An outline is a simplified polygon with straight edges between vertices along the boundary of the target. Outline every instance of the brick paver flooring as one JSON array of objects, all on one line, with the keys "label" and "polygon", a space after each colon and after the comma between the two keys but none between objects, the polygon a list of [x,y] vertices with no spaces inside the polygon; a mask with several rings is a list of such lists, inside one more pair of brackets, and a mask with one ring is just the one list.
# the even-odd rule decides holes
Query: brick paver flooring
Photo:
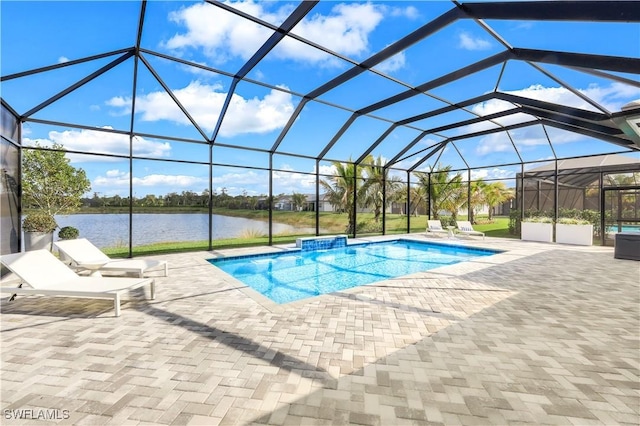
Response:
[{"label": "brick paver flooring", "polygon": [[[465,240],[461,243],[506,250],[497,255],[285,305],[274,305],[205,261],[218,253],[204,252],[159,256],[170,261],[170,276],[157,278],[157,299],[150,302],[139,291],[124,302],[121,317],[116,318],[110,301],[43,297],[21,297],[10,303],[3,294],[1,321],[1,424],[79,424],[94,425],[155,424],[329,424],[399,425],[410,424],[640,424],[640,262],[613,259],[613,248],[565,246],[486,238]],[[227,250],[225,254],[277,250],[282,248]],[[448,242],[444,239],[413,235],[416,239]],[[48,420],[27,418],[45,415],[55,416]]]}]

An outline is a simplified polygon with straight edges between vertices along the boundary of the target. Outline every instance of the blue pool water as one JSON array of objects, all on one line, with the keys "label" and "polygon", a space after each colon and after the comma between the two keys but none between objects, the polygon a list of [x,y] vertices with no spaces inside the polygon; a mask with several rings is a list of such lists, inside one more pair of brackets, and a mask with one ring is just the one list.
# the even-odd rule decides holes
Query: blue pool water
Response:
[{"label": "blue pool water", "polygon": [[494,254],[498,251],[403,240],[397,240],[388,242],[360,244],[335,249],[303,252],[295,251],[285,253],[210,259],[210,263],[226,272],[277,303],[286,303],[302,299],[418,272]]},{"label": "blue pool water", "polygon": [[[640,232],[640,226],[636,225],[625,225],[621,226],[621,232]],[[615,225],[607,228],[607,232],[610,233],[618,232],[618,227],[619,226]]]}]

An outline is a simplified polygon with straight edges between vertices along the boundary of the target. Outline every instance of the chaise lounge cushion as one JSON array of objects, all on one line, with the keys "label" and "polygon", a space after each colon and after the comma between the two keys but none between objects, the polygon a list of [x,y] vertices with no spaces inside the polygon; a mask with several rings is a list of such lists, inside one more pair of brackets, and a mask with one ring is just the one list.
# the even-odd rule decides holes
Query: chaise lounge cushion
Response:
[{"label": "chaise lounge cushion", "polygon": [[164,269],[164,276],[168,276],[168,263],[164,261],[145,259],[111,259],[87,239],[81,238],[82,239],[62,240],[54,243],[61,254],[71,260],[71,265],[80,269],[84,268],[88,265],[102,264],[99,268],[99,272],[132,273],[139,277],[142,277],[151,270],[162,268]]},{"label": "chaise lounge cushion", "polygon": [[[57,296],[102,299],[110,299],[114,301],[115,315],[120,316],[120,301],[122,296],[132,290],[146,285],[150,285],[151,299],[155,298],[155,283],[154,279],[144,278],[97,277],[95,276],[87,277],[79,276],[47,250],[36,250],[26,252],[0,256],[0,262],[21,279],[22,283],[20,287],[0,287],[2,293]],[[25,283],[29,287],[24,287]]]}]

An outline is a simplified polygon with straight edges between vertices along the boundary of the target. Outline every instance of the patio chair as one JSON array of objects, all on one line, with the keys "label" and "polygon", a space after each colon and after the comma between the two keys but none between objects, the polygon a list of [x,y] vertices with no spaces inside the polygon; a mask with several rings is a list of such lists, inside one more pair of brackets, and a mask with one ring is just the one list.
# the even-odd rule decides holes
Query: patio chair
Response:
[{"label": "patio chair", "polygon": [[[11,300],[18,294],[54,296],[100,299],[113,299],[116,317],[120,315],[120,302],[122,295],[134,289],[149,285],[151,299],[155,299],[155,280],[148,278],[133,278],[85,276],[79,276],[47,250],[36,250],[0,256],[1,263],[22,280],[21,286],[12,288],[0,287],[0,293],[13,293]],[[30,287],[24,287],[25,283]]]},{"label": "patio chair", "polygon": [[485,238],[485,234],[482,232],[474,230],[470,222],[471,221],[457,221],[458,233],[464,234],[467,235],[478,235],[483,237],[483,239]]},{"label": "patio chair", "polygon": [[447,234],[450,232],[446,229],[443,229],[442,225],[440,220],[428,220],[427,223],[426,233],[441,234]]},{"label": "patio chair", "polygon": [[164,261],[144,259],[111,259],[98,248],[85,238],[80,239],[62,240],[53,243],[59,251],[62,258],[67,258],[70,262],[72,267],[82,270],[88,270],[97,276],[102,272],[132,273],[139,277],[143,277],[149,270],[164,267],[164,276],[168,276],[168,263]]}]

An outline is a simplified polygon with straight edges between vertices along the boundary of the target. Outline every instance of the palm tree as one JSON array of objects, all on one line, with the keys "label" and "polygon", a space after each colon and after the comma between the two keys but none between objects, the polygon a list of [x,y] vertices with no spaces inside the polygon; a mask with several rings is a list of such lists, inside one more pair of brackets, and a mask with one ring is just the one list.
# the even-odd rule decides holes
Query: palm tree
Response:
[{"label": "palm tree", "polygon": [[[375,159],[371,156],[367,156],[363,163],[366,179],[361,191],[360,204],[368,207],[372,207],[374,214],[374,222],[379,222],[381,211],[385,208],[398,197],[398,192],[402,185],[401,180],[396,176],[389,177],[389,170],[385,167],[386,163],[381,156]],[[383,188],[385,188],[386,199],[383,207]]]},{"label": "palm tree", "polygon": [[303,208],[306,202],[306,197],[304,194],[293,192],[291,199],[293,206],[294,210],[298,211],[302,211]]},{"label": "palm tree", "polygon": [[362,168],[357,168],[358,171],[356,176],[356,168],[349,158],[349,163],[342,163],[334,160],[332,164],[335,169],[334,176],[328,179],[330,181],[321,180],[320,183],[324,189],[329,203],[339,212],[347,212],[348,216],[348,223],[345,233],[352,234],[355,228],[355,219],[353,209],[354,195],[361,184]]},{"label": "palm tree", "polygon": [[471,183],[471,191],[470,189],[471,197],[470,203],[471,209],[471,216],[470,221],[475,224],[475,218],[478,214],[481,207],[486,204],[485,193],[487,184],[484,180],[480,179]]},{"label": "palm tree", "polygon": [[408,213],[413,215],[417,215],[418,208],[422,203],[426,204],[427,196],[426,187],[421,185],[411,187],[410,200],[409,212]]},{"label": "palm tree", "polygon": [[448,182],[447,196],[442,205],[444,208],[450,212],[452,220],[456,222],[458,212],[468,204],[468,196],[465,185],[462,180],[462,175],[457,174]]},{"label": "palm tree", "polygon": [[494,207],[510,199],[514,198],[513,192],[509,190],[503,182],[495,182],[485,186],[484,191],[484,199],[489,208],[489,220],[492,220],[493,214],[493,207]]},{"label": "palm tree", "polygon": [[431,183],[429,186],[429,175],[426,173],[416,173],[419,183],[429,195],[431,210],[431,215],[433,219],[440,219],[439,214],[441,210],[451,211],[453,205],[460,203],[457,193],[465,191],[462,185],[462,175],[458,173],[450,178],[450,173],[451,166],[442,166],[438,165],[431,168]]}]

